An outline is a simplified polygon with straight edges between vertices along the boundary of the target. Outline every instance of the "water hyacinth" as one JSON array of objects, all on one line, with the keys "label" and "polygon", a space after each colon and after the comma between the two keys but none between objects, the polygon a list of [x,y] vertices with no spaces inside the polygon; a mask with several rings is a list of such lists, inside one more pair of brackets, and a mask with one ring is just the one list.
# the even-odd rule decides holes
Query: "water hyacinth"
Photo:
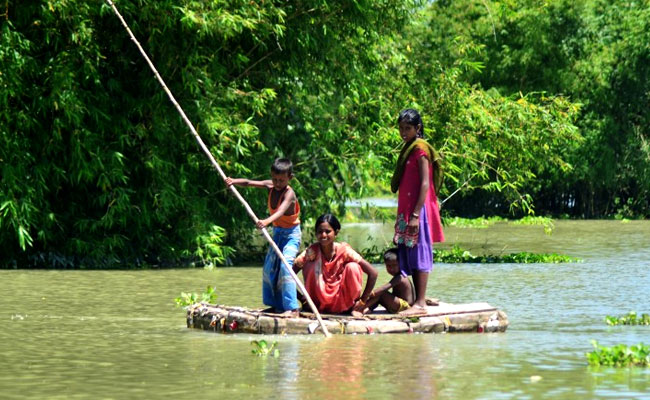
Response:
[{"label": "water hyacinth", "polygon": [[471,254],[469,251],[455,245],[449,250],[435,250],[434,255],[436,262],[449,263],[562,263],[577,262],[582,261],[578,258],[552,253],[538,253],[522,252],[498,255],[484,255],[478,256]]},{"label": "water hyacinth", "polygon": [[620,317],[608,316],[605,317],[605,320],[608,325],[650,325],[650,315],[645,313],[638,317],[635,311],[631,311],[626,315]]},{"label": "water hyacinth", "polygon": [[[468,250],[464,249],[458,245],[454,245],[451,249],[447,250],[443,249],[434,249],[434,258],[435,262],[444,263],[568,263],[581,262],[582,260],[578,258],[554,253],[540,253],[522,252],[506,254],[496,254],[474,255]],[[383,263],[382,253],[376,245],[361,252],[363,257],[370,262],[375,263]]]},{"label": "water hyacinth", "polygon": [[650,347],[641,343],[637,345],[628,346],[623,344],[616,345],[611,347],[601,346],[594,339],[591,342],[595,350],[586,354],[589,364],[595,366],[614,366],[618,367],[629,366],[650,366]]}]

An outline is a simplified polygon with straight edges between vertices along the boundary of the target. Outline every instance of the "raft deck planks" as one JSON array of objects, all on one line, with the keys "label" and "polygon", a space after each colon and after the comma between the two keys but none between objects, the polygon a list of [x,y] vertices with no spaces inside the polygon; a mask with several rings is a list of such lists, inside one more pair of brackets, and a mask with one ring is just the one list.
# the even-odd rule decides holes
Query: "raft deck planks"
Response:
[{"label": "raft deck planks", "polygon": [[[440,302],[438,306],[428,306],[426,315],[408,318],[388,313],[380,307],[375,312],[358,319],[354,318],[349,315],[337,315],[321,314],[324,323],[331,334],[437,333],[450,332],[504,332],[508,325],[508,319],[504,312],[486,303],[453,304]],[[265,313],[257,309],[200,303],[192,306],[187,310],[187,327],[225,333],[280,334],[312,334],[320,329],[319,324],[312,313],[301,312],[299,318],[283,316],[279,314]]]}]

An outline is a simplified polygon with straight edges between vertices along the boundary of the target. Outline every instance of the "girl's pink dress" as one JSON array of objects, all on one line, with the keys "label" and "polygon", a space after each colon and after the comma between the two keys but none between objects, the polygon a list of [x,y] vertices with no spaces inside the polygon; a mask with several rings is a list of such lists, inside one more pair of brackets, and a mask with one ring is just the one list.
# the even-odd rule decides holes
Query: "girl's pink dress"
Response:
[{"label": "girl's pink dress", "polygon": [[[415,148],[408,157],[404,171],[399,185],[397,219],[395,227],[395,233],[394,240],[395,244],[402,244],[408,247],[415,247],[418,242],[418,234],[412,235],[407,232],[407,227],[410,217],[413,212],[418,199],[420,188],[420,176],[418,164],[418,158],[425,157],[430,162],[427,157],[427,153],[419,148]],[[440,242],[444,241],[444,236],[439,212],[438,203],[433,181],[433,169],[429,163],[429,189],[422,210],[419,210],[421,226],[420,233],[423,229],[428,229],[431,242]],[[423,227],[421,222],[424,222],[423,213],[426,213],[426,219],[428,223]]]},{"label": "girl's pink dress", "polygon": [[429,162],[429,189],[421,210],[417,210],[419,214],[419,229],[417,233],[412,234],[407,231],[409,218],[413,212],[419,196],[421,183],[418,161],[422,156],[428,160],[427,152],[416,147],[409,154],[405,165],[403,174],[399,182],[398,195],[398,213],[395,228],[394,242],[398,245],[398,259],[402,276],[412,275],[417,272],[430,273],[433,269],[433,250],[432,243],[444,241],[444,238],[433,180],[433,166]]},{"label": "girl's pink dress", "polygon": [[313,244],[300,254],[294,261],[294,267],[302,268],[306,290],[312,299],[319,312],[336,313],[341,313],[349,311],[361,294],[363,272],[359,263],[363,258],[346,243],[342,242],[335,242],[335,255],[331,261],[326,260],[322,254],[319,242]]}]

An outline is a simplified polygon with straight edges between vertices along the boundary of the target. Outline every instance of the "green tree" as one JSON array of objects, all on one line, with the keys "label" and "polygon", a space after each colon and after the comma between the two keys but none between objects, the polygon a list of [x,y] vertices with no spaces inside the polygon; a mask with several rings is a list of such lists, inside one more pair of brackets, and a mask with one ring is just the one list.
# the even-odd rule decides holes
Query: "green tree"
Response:
[{"label": "green tree", "polygon": [[[542,2],[536,1],[439,1],[432,4],[434,19],[432,25],[436,31],[432,45],[449,66],[459,58],[446,38],[453,37],[482,49],[480,60],[485,69],[464,76],[467,82],[495,89],[507,96],[516,96],[520,93],[542,92],[549,96],[565,96],[582,106],[575,122],[585,141],[556,148],[556,154],[573,168],[544,168],[525,189],[533,195],[536,209],[545,212],[591,217],[615,215],[631,217],[648,215],[650,205],[648,201],[650,156],[647,145],[648,131],[648,63],[649,51],[646,45],[648,34],[648,2],[608,2],[596,0]],[[467,198],[476,205],[476,193]]]},{"label": "green tree", "polygon": [[[540,93],[504,94],[467,80],[485,67],[483,46],[469,40],[444,42],[456,55],[441,57],[432,45],[437,41],[436,3],[397,0],[332,2],[322,0],[286,1],[257,1],[123,0],[116,3],[178,101],[228,175],[266,178],[273,158],[286,155],[296,163],[296,187],[306,220],[327,211],[343,212],[345,199],[366,195],[371,181],[386,186],[400,145],[395,120],[400,109],[413,106],[421,109],[432,142],[446,154],[447,167],[446,195],[468,179],[470,187],[497,199],[506,211],[511,203],[528,212],[532,204],[526,191],[540,171],[569,168],[558,150],[579,138],[572,123],[577,107],[564,98]],[[102,2],[78,0],[7,1],[8,12],[1,21],[0,52],[0,237],[1,265],[24,267],[102,267],[179,264],[195,262],[224,263],[235,247],[249,252],[254,231],[242,207],[225,189],[110,8]],[[266,212],[264,192],[243,192],[259,215]]]},{"label": "green tree", "polygon": [[[0,235],[4,265],[35,266],[102,266],[176,263],[192,257],[215,231],[214,224],[228,228],[230,246],[247,231],[243,211],[225,191],[219,177],[215,175],[108,6],[99,2],[46,0],[26,2],[8,2],[8,13],[3,20],[0,55],[0,116],[2,179],[0,186]],[[367,64],[367,53],[356,45],[374,41],[402,25],[414,3],[393,1],[335,4],[324,1],[270,2],[226,1],[166,1],[116,2],[174,94],[229,175],[267,176],[270,162],[276,156],[300,157],[308,142],[311,149],[330,149],[348,131],[345,123],[327,116],[323,109],[336,103],[348,70],[360,75],[357,65]],[[320,151],[305,158],[318,160],[318,165],[298,170],[298,183],[310,181],[302,190],[304,199],[314,199],[313,206],[307,201],[306,213],[345,195],[324,190],[346,160],[339,157],[339,151]],[[257,211],[264,212],[263,195],[255,194],[252,203]],[[318,126],[303,115],[318,113]]]},{"label": "green tree", "polygon": [[[392,109],[390,127],[396,126],[395,116],[400,109],[410,106],[420,109],[425,118],[425,126],[434,144],[445,156],[447,182],[441,197],[451,194],[455,189],[463,187],[461,194],[445,205],[446,209],[463,213],[472,212],[474,207],[465,207],[464,199],[471,195],[482,199],[482,212],[505,214],[510,212],[529,213],[533,211],[533,204],[527,189],[537,180],[538,175],[550,170],[567,170],[571,167],[562,156],[562,149],[575,146],[582,140],[573,122],[580,108],[564,97],[536,92],[511,94],[502,94],[495,88],[485,89],[479,84],[471,82],[469,78],[483,71],[484,46],[458,36],[440,37],[440,28],[447,22],[437,11],[439,6],[437,2],[420,14],[416,22],[408,27],[397,39],[384,45],[387,69],[381,85],[386,88],[388,108]],[[395,147],[398,137],[394,129],[384,130],[384,142]],[[385,164],[385,170],[390,172],[393,160],[392,156]],[[396,48],[405,50],[401,52],[392,52]]]}]

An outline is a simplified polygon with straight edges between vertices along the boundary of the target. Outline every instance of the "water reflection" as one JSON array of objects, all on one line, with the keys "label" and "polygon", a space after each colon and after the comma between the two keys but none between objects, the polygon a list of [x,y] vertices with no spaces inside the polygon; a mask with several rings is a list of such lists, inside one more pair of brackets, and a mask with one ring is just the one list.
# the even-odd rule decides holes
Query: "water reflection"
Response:
[{"label": "water reflection", "polygon": [[423,341],[423,346],[415,346],[401,335],[383,336],[335,336],[329,339],[323,339],[315,343],[303,343],[300,351],[301,365],[299,384],[301,388],[299,398],[319,398],[330,399],[347,398],[351,399],[407,397],[417,399],[430,399],[438,397],[433,371],[442,368],[442,362]]},{"label": "water reflection", "polygon": [[363,378],[366,366],[364,361],[367,357],[367,342],[363,340],[355,341],[346,340],[347,338],[338,336],[326,340],[322,340],[309,346],[303,346],[301,353],[303,360],[303,366],[310,365],[306,373],[301,375],[302,381],[309,390],[303,392],[301,397],[307,397],[331,399],[338,398],[359,399],[366,398],[367,390]]}]

